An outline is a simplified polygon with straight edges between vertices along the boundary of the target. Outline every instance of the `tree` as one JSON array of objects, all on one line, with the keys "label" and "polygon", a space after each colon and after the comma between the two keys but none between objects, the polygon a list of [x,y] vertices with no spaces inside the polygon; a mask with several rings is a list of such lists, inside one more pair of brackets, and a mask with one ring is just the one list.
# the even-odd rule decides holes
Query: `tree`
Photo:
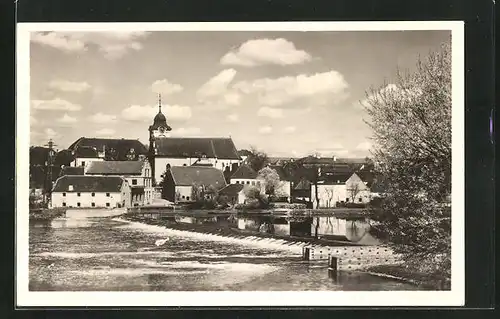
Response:
[{"label": "tree", "polygon": [[347,188],[348,195],[351,200],[352,203],[355,203],[356,196],[358,195],[360,191],[361,191],[358,183],[352,183],[349,188]]},{"label": "tree", "polygon": [[244,193],[245,195],[248,199],[257,201],[258,205],[257,204],[258,208],[265,208],[269,206],[269,202],[267,197],[263,194],[262,195],[261,190],[259,187],[251,185],[253,186],[244,187]]},{"label": "tree", "polygon": [[265,193],[270,196],[280,195],[276,193],[279,191],[280,182],[280,178],[277,172],[273,169],[269,167],[263,167],[258,173],[257,179],[262,181],[264,184],[265,189]]},{"label": "tree", "polygon": [[445,45],[438,51],[430,54],[426,60],[418,60],[416,72],[403,74],[399,72],[395,83],[368,92],[366,107],[369,117],[367,123],[373,131],[375,171],[385,179],[386,193],[378,208],[372,211],[372,218],[379,222],[377,228],[390,242],[396,252],[402,253],[408,263],[416,265],[429,272],[434,272],[449,276],[451,265],[451,220],[445,213],[441,204],[451,192],[451,52],[449,46]]},{"label": "tree", "polygon": [[251,147],[250,153],[249,153],[247,157],[247,161],[250,166],[253,170],[257,172],[259,171],[267,165],[269,160],[267,154],[258,150],[254,147]]}]

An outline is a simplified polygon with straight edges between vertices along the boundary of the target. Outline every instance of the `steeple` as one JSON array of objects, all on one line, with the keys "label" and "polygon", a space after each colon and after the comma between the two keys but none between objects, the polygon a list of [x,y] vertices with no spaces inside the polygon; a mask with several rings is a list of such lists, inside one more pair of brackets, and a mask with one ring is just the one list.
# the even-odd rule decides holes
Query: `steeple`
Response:
[{"label": "steeple", "polygon": [[160,92],[158,95],[158,99],[159,113],[163,113],[161,111],[161,95]]}]

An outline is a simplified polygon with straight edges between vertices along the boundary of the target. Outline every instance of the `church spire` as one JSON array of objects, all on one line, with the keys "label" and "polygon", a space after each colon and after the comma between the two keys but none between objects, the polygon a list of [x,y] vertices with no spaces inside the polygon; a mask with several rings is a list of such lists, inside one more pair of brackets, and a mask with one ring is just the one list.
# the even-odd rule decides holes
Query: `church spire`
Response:
[{"label": "church spire", "polygon": [[161,111],[161,95],[159,92],[158,97],[159,113],[163,113]]}]

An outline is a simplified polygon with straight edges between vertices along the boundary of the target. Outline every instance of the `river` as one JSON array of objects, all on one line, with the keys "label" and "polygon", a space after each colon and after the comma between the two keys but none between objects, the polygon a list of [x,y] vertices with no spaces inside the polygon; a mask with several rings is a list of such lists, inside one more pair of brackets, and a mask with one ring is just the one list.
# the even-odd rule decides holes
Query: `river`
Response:
[{"label": "river", "polygon": [[[327,273],[326,262],[309,263],[301,260],[300,256],[282,250],[250,247],[229,242],[200,240],[193,238],[176,236],[158,231],[148,231],[148,226],[139,227],[135,224],[109,217],[78,217],[60,218],[48,223],[35,223],[30,225],[29,236],[30,255],[29,260],[29,290],[34,291],[218,291],[222,290],[237,291],[294,291],[313,290],[318,291],[331,290],[357,291],[378,290],[418,290],[415,286],[358,272],[340,272],[336,281],[329,279]],[[155,242],[160,239],[168,239],[162,246],[156,246]]]}]

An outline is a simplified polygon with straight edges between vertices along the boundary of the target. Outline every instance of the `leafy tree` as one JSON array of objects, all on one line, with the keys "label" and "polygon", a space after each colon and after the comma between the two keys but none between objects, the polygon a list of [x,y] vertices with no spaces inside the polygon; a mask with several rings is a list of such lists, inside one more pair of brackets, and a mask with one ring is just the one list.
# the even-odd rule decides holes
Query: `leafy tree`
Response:
[{"label": "leafy tree", "polygon": [[275,193],[278,191],[280,184],[280,178],[277,172],[273,169],[269,167],[263,167],[258,173],[257,179],[261,180],[263,182],[265,189],[265,193],[268,195],[272,196],[279,195]]},{"label": "leafy tree", "polygon": [[269,202],[268,197],[263,194],[262,193],[260,188],[252,185],[244,188],[244,193],[247,198],[251,200],[255,200],[258,204],[256,208],[266,208],[269,206]]},{"label": "leafy tree", "polygon": [[269,160],[267,154],[256,149],[257,148],[251,147],[250,153],[248,154],[247,161],[251,168],[257,172],[259,171],[267,165]]},{"label": "leafy tree", "polygon": [[379,222],[377,230],[386,236],[396,251],[403,254],[407,262],[427,271],[449,276],[451,264],[451,221],[445,212],[442,203],[451,192],[451,54],[449,46],[445,45],[438,51],[430,54],[426,60],[418,60],[416,72],[403,74],[399,72],[395,83],[368,92],[366,107],[369,117],[368,124],[373,130],[375,170],[385,179],[386,193],[378,208],[373,210],[372,218]]}]

